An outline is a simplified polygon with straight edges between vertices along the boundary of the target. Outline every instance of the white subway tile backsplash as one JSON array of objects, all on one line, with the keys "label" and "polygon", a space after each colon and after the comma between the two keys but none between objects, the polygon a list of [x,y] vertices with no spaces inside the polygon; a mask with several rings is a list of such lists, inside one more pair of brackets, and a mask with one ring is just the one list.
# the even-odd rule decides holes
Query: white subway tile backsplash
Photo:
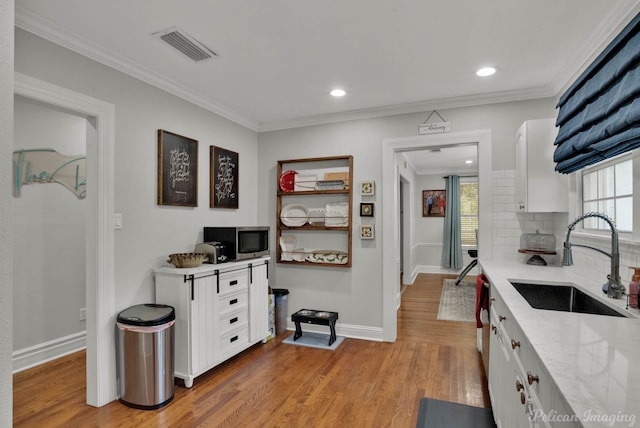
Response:
[{"label": "white subway tile backsplash", "polygon": [[[559,263],[562,257],[562,249],[567,230],[567,226],[571,220],[566,213],[520,213],[515,202],[515,170],[499,170],[492,173],[493,181],[493,258],[497,260],[525,262],[529,256],[518,253],[520,238],[523,233],[534,233],[538,230],[542,233],[553,233],[556,237],[556,246],[559,253],[555,256],[545,256],[548,262]],[[610,271],[610,258],[597,252],[579,247],[573,247],[574,268],[587,267],[601,273],[604,283]],[[620,275],[626,288],[634,272],[629,267],[640,266],[640,245],[633,243],[620,243]],[[607,252],[612,251],[609,236],[605,239],[599,238],[591,238],[575,234],[571,236],[572,243],[587,245],[595,247]]]}]

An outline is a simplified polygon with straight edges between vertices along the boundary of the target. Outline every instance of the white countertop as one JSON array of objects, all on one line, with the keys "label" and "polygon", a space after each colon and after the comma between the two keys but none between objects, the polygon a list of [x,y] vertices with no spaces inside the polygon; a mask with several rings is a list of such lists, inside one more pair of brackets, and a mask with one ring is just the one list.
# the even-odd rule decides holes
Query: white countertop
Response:
[{"label": "white countertop", "polygon": [[155,269],[154,270],[155,273],[159,273],[177,275],[201,275],[215,272],[215,270],[226,271],[245,266],[250,263],[255,264],[259,262],[263,263],[270,260],[270,256],[264,256],[262,257],[254,258],[215,264],[204,263],[198,267],[188,268],[177,268],[173,265],[169,263]]},{"label": "white countertop", "polygon": [[[611,426],[616,427],[640,426],[640,312],[633,308],[626,310],[626,299],[610,299],[601,290],[607,275],[579,270],[575,267],[547,266],[533,266],[522,263],[502,262],[480,259],[482,270],[503,299],[572,410],[580,417],[585,427]],[[533,309],[508,281],[514,279],[554,283],[572,283],[607,304],[623,309],[631,318],[627,318]]]}]

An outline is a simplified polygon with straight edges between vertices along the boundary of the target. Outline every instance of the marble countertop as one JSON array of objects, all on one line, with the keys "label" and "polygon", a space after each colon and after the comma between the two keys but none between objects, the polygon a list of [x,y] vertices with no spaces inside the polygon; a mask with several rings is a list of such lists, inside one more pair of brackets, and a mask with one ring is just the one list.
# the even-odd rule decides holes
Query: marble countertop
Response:
[{"label": "marble countertop", "polygon": [[[640,311],[632,308],[626,310],[626,299],[610,299],[600,290],[606,279],[606,275],[572,267],[552,266],[535,266],[512,262],[502,262],[479,259],[482,270],[503,299],[567,402],[586,427],[599,427],[603,426],[626,427],[640,424]],[[615,306],[626,313],[628,318],[533,309],[508,281],[513,279],[546,283],[570,283],[607,304]]]}]

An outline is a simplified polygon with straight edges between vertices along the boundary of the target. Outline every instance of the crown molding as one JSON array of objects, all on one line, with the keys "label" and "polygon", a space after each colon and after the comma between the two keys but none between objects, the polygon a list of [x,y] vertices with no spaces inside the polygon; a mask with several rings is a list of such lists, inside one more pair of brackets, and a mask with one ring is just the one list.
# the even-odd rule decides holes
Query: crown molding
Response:
[{"label": "crown molding", "polygon": [[436,99],[404,104],[380,106],[378,107],[311,116],[282,121],[266,122],[260,123],[259,132],[266,132],[347,121],[369,119],[379,117],[422,112],[437,109],[439,110],[509,102],[553,97],[557,94],[549,87],[543,87],[512,91],[507,91],[484,94]]},{"label": "crown molding", "polygon": [[203,97],[180,84],[164,77],[135,63],[125,59],[112,52],[105,51],[103,48],[85,40],[75,34],[55,25],[51,22],[16,6],[15,17],[15,26],[64,47],[68,49],[133,77],[181,98],[231,121],[257,132],[258,128],[258,122],[248,118],[237,112]]}]

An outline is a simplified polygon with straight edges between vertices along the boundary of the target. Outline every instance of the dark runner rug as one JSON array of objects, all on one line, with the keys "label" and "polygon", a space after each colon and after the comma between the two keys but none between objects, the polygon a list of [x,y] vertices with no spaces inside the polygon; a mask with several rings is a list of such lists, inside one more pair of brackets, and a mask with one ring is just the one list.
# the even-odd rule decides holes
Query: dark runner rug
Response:
[{"label": "dark runner rug", "polygon": [[494,421],[491,408],[480,408],[452,402],[423,398],[421,400],[416,428],[496,428]]}]

